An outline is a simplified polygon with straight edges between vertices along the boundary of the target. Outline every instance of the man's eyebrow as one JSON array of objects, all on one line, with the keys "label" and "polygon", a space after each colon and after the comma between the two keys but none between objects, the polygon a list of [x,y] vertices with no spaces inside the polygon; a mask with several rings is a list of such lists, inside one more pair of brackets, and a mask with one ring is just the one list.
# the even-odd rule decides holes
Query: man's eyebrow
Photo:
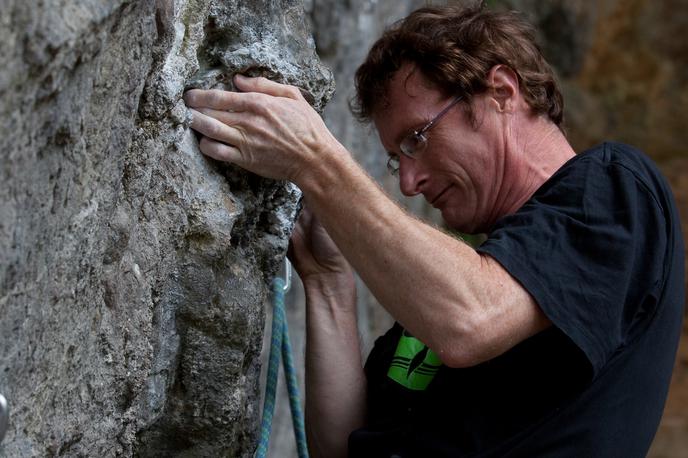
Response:
[{"label": "man's eyebrow", "polygon": [[423,127],[427,122],[419,121],[418,123],[414,123],[408,128],[401,130],[399,134],[394,138],[395,145],[399,146],[401,142],[406,136]]},{"label": "man's eyebrow", "polygon": [[399,132],[394,138],[394,145],[398,147],[402,140],[416,129],[415,124],[414,124],[409,127],[401,130]]},{"label": "man's eyebrow", "polygon": [[409,133],[414,129],[410,129],[408,130],[402,130],[398,135],[394,137],[394,144],[398,146],[408,133]]}]

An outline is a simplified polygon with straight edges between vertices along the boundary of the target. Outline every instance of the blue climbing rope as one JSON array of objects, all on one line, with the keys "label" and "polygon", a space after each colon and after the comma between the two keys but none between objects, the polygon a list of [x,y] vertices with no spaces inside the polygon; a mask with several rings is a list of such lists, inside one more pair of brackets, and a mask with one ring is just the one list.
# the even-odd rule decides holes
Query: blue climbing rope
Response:
[{"label": "blue climbing rope", "polygon": [[273,311],[271,344],[268,363],[266,390],[263,408],[260,439],[255,458],[265,458],[267,453],[275,405],[276,390],[279,371],[280,353],[282,357],[289,398],[297,449],[299,458],[308,458],[307,447],[303,414],[301,409],[298,385],[293,360],[284,305],[285,281],[281,278],[275,278],[272,283],[273,297]]},{"label": "blue climbing rope", "polygon": [[[285,311],[282,307],[283,321],[282,352],[282,356],[291,412],[298,455],[299,458],[308,458],[308,452],[305,431],[304,418],[301,407],[298,383],[294,365]],[[282,289],[282,297],[284,294],[284,289]]]}]

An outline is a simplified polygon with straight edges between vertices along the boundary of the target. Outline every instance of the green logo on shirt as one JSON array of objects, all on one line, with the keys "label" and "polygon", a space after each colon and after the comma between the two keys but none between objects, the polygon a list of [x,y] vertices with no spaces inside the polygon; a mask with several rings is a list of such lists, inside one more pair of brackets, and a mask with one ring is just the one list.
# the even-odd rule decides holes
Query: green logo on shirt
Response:
[{"label": "green logo on shirt", "polygon": [[438,371],[442,364],[438,356],[424,344],[420,341],[404,331],[398,343],[392,362],[388,371],[387,376],[408,389],[421,391],[426,389],[430,382]]}]

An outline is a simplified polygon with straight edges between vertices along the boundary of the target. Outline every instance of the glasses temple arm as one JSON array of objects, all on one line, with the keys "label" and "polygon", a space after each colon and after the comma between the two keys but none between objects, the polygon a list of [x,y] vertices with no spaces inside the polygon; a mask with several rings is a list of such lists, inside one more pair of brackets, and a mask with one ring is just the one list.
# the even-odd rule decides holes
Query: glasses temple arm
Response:
[{"label": "glasses temple arm", "polygon": [[416,132],[416,135],[421,135],[428,131],[435,123],[455,105],[462,100],[463,96],[457,96],[455,99],[427,124],[419,131]]}]

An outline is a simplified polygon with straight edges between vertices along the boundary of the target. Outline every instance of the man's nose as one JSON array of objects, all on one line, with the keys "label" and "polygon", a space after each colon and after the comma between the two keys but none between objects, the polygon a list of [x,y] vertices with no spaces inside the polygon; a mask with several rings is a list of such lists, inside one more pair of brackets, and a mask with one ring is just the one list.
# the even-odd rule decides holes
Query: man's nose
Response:
[{"label": "man's nose", "polygon": [[424,185],[427,180],[427,173],[423,171],[421,165],[417,159],[401,155],[399,161],[399,177],[400,189],[403,194],[410,197],[421,193]]}]

